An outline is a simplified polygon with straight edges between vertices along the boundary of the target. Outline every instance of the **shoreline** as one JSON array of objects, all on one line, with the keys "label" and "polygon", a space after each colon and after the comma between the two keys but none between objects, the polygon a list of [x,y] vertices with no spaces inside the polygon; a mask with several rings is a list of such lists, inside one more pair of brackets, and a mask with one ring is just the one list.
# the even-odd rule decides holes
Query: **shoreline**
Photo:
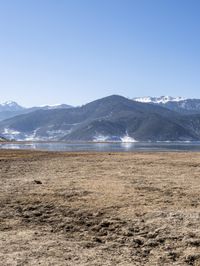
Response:
[{"label": "shoreline", "polygon": [[86,143],[93,144],[114,144],[122,143],[127,144],[148,143],[150,144],[157,143],[195,143],[200,143],[200,140],[188,141],[190,140],[177,140],[171,141],[173,140],[157,141],[144,140],[142,141],[104,141],[70,141],[52,140],[2,140],[4,141],[0,141],[0,144],[7,143],[7,144],[12,143],[22,144],[27,143],[57,143],[76,144],[82,144]]},{"label": "shoreline", "polygon": [[10,142],[0,142],[0,149],[7,149],[14,150],[12,149],[27,150],[49,151],[56,152],[99,152],[130,152],[173,152],[200,152],[200,142],[140,142],[134,143],[112,142],[70,142],[50,141],[52,142],[46,141],[34,141],[36,142],[28,141],[14,141]]}]

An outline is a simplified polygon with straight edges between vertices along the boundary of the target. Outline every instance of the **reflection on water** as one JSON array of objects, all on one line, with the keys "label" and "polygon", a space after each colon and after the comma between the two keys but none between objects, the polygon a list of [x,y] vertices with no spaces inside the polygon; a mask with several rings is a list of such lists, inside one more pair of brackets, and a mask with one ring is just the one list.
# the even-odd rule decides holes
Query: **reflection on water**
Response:
[{"label": "reflection on water", "polygon": [[35,150],[58,151],[95,151],[99,152],[103,151],[108,152],[143,151],[200,151],[200,142],[153,142],[155,143],[150,142],[120,143],[77,143],[55,142],[37,142],[21,143],[4,143],[0,144],[0,149],[22,149]]}]

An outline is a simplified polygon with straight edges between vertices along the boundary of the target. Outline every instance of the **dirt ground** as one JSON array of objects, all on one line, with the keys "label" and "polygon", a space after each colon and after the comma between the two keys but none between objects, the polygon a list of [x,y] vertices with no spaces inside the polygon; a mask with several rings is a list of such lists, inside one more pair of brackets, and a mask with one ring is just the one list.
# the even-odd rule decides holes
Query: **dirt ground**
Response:
[{"label": "dirt ground", "polygon": [[200,153],[86,153],[60,153],[0,150],[0,265],[4,266],[11,265],[49,265],[58,266],[62,265],[77,266],[118,265],[122,266],[137,265],[181,265],[200,265]]}]

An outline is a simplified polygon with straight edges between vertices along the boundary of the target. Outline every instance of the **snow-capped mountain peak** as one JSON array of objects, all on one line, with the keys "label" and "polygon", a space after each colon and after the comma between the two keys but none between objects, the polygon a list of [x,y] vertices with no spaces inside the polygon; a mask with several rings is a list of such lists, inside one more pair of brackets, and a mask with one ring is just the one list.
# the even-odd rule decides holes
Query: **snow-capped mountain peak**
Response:
[{"label": "snow-capped mountain peak", "polygon": [[5,102],[0,103],[0,111],[17,111],[22,110],[25,108],[21,106],[20,105],[13,101],[7,101]]},{"label": "snow-capped mountain peak", "polygon": [[152,97],[148,96],[146,97],[139,97],[132,99],[135,101],[145,103],[151,103],[160,104],[164,104],[171,101],[172,102],[177,102],[182,101],[187,99],[183,97],[174,97],[168,96]]},{"label": "snow-capped mountain peak", "polygon": [[13,101],[8,101],[0,103],[0,121],[13,117],[19,115],[24,114],[35,111],[40,110],[60,109],[63,109],[72,108],[74,107],[66,104],[64,104],[46,105],[42,106],[24,107],[18,104],[17,102]]},{"label": "snow-capped mountain peak", "polygon": [[0,105],[5,106],[14,106],[18,105],[16,102],[12,101],[5,101],[7,102],[0,103]]}]

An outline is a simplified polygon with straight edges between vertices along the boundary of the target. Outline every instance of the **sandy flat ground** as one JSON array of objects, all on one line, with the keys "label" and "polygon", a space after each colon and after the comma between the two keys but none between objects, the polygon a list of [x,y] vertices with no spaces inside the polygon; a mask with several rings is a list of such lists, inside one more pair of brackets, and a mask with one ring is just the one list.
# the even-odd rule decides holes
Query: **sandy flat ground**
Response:
[{"label": "sandy flat ground", "polygon": [[134,265],[200,265],[200,153],[80,153],[60,153],[0,150],[0,265],[6,266],[11,265],[81,265],[119,265],[123,266]]}]

